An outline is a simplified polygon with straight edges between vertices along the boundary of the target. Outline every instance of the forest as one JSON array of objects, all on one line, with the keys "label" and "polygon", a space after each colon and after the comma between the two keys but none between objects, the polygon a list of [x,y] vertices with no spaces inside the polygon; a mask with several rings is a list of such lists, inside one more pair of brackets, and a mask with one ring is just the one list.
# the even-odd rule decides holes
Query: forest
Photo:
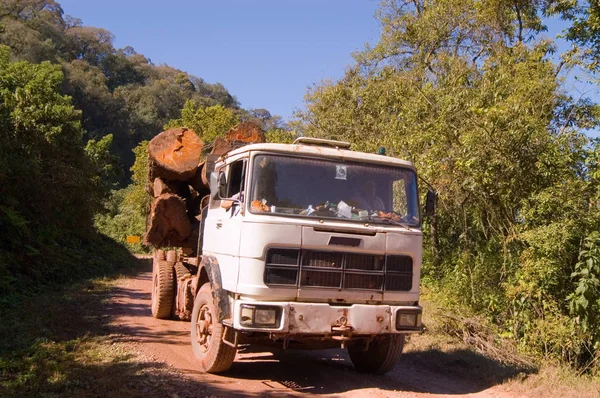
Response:
[{"label": "forest", "polygon": [[[390,155],[410,160],[438,194],[438,211],[425,225],[423,285],[442,304],[467,318],[477,318],[494,330],[498,340],[512,341],[524,355],[566,363],[584,373],[600,375],[600,148],[598,139],[600,108],[594,98],[568,90],[574,75],[597,89],[600,82],[600,6],[593,2],[573,0],[382,0],[377,16],[382,33],[376,42],[355,53],[341,80],[316,82],[305,95],[305,107],[289,124],[264,109],[244,109],[226,88],[166,65],[156,65],[130,47],[115,49],[111,31],[83,25],[82,21],[65,14],[56,0],[1,0],[0,13],[0,312],[25,295],[112,267],[124,254],[118,247],[128,235],[143,234],[148,197],[145,193],[147,142],[166,127],[191,127],[208,143],[240,121],[254,120],[266,130],[269,142],[289,142],[298,135],[350,141],[356,151],[374,152],[383,145]],[[561,36],[570,46],[563,53],[545,33],[551,17],[567,24]],[[134,251],[148,251],[138,243],[127,248]],[[456,323],[447,327],[464,330],[466,323]]]},{"label": "forest", "polygon": [[265,109],[242,110],[235,98],[219,83],[212,84],[167,65],[156,65],[130,47],[116,49],[113,45],[114,36],[108,30],[83,25],[81,20],[64,14],[58,2],[51,0],[2,0],[0,4],[0,91],[2,95],[0,153],[0,297],[5,301],[29,287],[65,282],[88,270],[104,266],[96,263],[92,254],[103,254],[102,235],[97,235],[97,229],[124,244],[126,235],[141,235],[145,228],[145,193],[135,187],[143,187],[146,166],[140,159],[141,169],[129,188],[135,156],[142,157],[146,142],[169,125],[184,124],[196,130],[208,142],[242,120],[253,120],[272,134],[284,134],[286,127],[279,117],[273,116]]}]

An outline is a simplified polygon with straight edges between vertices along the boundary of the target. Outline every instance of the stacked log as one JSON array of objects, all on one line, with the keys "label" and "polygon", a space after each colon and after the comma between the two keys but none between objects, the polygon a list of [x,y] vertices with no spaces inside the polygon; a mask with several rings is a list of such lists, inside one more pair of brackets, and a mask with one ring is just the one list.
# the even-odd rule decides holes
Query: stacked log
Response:
[{"label": "stacked log", "polygon": [[148,193],[154,197],[147,223],[147,231],[144,237],[145,243],[157,247],[181,247],[195,250],[198,238],[201,204],[207,204],[207,196],[210,192],[209,185],[210,161],[228,152],[241,144],[250,143],[265,142],[264,132],[257,126],[248,122],[237,125],[228,132],[225,139],[221,138],[216,139],[209,154],[202,153],[206,146],[194,131],[186,128],[177,128],[164,131],[152,139],[148,146]]}]

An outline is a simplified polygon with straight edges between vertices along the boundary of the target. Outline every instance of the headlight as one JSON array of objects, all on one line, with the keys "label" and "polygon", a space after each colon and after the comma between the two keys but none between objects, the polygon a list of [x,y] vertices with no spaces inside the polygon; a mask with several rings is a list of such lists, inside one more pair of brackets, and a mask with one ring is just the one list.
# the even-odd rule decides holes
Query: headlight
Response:
[{"label": "headlight", "polygon": [[259,325],[275,325],[276,323],[277,314],[276,310],[272,309],[257,309],[255,312],[255,323]]},{"label": "headlight", "polygon": [[396,330],[409,329],[415,329],[421,327],[421,312],[413,310],[399,310],[396,314]]},{"label": "headlight", "polygon": [[272,328],[277,328],[279,325],[281,311],[281,307],[271,306],[264,306],[241,304],[240,321],[241,326],[253,328],[265,327]]}]

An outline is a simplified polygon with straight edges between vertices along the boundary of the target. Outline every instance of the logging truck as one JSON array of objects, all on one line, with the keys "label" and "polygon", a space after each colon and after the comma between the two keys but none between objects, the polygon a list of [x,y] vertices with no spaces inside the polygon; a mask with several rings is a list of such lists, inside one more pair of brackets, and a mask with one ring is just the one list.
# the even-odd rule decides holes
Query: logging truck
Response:
[{"label": "logging truck", "polygon": [[191,345],[201,371],[215,373],[227,371],[231,367],[238,348],[247,345],[274,346],[297,349],[345,347],[356,369],[363,372],[386,373],[394,367],[402,352],[406,335],[422,331],[419,286],[422,249],[421,216],[434,214],[435,192],[428,190],[424,212],[420,209],[416,170],[410,162],[378,154],[351,151],[349,143],[301,137],[292,144],[265,143],[261,129],[242,125],[231,130],[227,139],[217,139],[210,153],[192,130],[179,129],[163,132],[149,143],[149,191],[154,197],[145,241],[156,247],[153,260],[152,315],[158,318],[176,318],[191,322]]}]

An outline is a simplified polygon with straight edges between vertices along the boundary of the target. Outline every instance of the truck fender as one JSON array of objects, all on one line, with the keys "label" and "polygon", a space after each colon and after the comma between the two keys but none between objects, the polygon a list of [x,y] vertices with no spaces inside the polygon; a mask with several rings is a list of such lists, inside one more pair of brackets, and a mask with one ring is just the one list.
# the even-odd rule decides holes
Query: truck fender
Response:
[{"label": "truck fender", "polygon": [[231,318],[231,311],[227,291],[222,286],[222,281],[220,269],[218,261],[215,257],[204,255],[201,259],[193,286],[195,294],[196,294],[204,283],[208,282],[211,287],[211,291],[213,299],[217,312],[216,314],[218,322]]}]

